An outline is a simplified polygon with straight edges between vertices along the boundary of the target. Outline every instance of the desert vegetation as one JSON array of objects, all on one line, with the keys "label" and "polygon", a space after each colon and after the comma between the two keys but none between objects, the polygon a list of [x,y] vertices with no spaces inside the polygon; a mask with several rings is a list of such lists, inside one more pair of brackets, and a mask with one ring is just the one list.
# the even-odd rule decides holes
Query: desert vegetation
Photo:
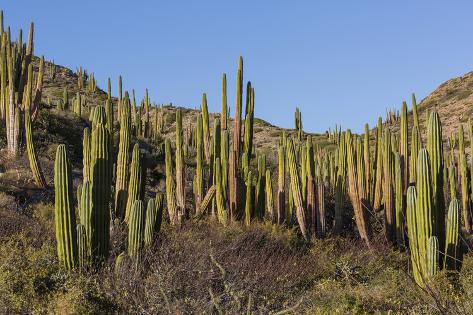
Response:
[{"label": "desert vegetation", "polygon": [[[112,80],[108,80],[107,92],[100,89],[93,75],[81,67],[74,72],[34,55],[34,24],[29,27],[27,43],[22,42],[22,32],[15,41],[3,22],[3,11],[0,26],[0,147],[0,309],[2,313],[45,313],[70,314],[101,313],[173,314],[202,313],[216,314],[384,313],[471,314],[473,307],[473,264],[471,251],[473,181],[472,163],[473,125],[468,116],[448,125],[448,137],[442,129],[442,119],[436,107],[427,105],[436,95],[418,105],[413,94],[411,111],[405,101],[399,111],[388,111],[384,120],[380,117],[374,129],[366,123],[363,134],[356,134],[337,126],[323,134],[304,133],[302,112],[295,108],[293,130],[277,128],[255,117],[255,87],[245,79],[243,57],[237,60],[235,114],[230,116],[226,74],[222,75],[221,113],[209,113],[206,94],[202,95],[200,110],[192,110],[168,104],[154,104],[147,89],[142,100],[136,100],[135,91],[123,91],[121,75],[117,81],[118,96],[112,96]],[[466,100],[470,94],[462,92],[455,99]]]}]

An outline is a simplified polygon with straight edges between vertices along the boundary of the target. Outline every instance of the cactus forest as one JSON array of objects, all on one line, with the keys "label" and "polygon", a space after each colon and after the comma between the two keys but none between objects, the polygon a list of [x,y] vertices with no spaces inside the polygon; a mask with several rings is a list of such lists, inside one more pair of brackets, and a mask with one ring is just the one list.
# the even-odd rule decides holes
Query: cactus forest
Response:
[{"label": "cactus forest", "polygon": [[[1,313],[186,313],[231,314],[366,313],[408,313],[471,314],[473,307],[472,213],[473,201],[473,124],[468,115],[446,134],[442,129],[443,118],[435,108],[418,103],[414,94],[398,108],[365,125],[361,134],[336,126],[319,135],[303,130],[311,121],[295,106],[286,112],[294,117],[294,129],[276,128],[255,117],[258,89],[246,75],[243,56],[235,61],[235,69],[221,75],[221,94],[216,96],[222,111],[210,114],[205,92],[194,109],[153,102],[152,95],[160,91],[145,91],[141,100],[133,90],[123,90],[124,77],[110,78],[102,91],[92,73],[80,67],[73,71],[35,54],[34,23],[30,24],[26,43],[21,32],[16,38],[4,23],[2,11],[0,29],[0,102],[2,174],[0,184],[2,211],[0,221],[2,252],[0,256],[0,307]],[[259,139],[264,126],[271,129],[272,140]],[[229,90],[234,89],[235,99],[226,98]]]}]

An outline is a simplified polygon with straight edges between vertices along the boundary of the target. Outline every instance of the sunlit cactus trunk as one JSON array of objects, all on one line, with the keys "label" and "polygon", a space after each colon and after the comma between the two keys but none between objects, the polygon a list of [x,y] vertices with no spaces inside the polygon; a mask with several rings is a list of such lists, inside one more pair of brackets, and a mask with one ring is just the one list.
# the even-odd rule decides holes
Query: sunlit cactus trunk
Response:
[{"label": "sunlit cactus trunk", "polygon": [[67,155],[65,146],[61,144],[57,148],[54,172],[55,200],[55,221],[58,259],[62,266],[68,269],[74,268],[77,260],[77,250],[76,227],[75,223],[76,219],[73,204],[73,191],[71,168]]},{"label": "sunlit cactus trunk", "polygon": [[286,157],[285,148],[284,144],[280,144],[278,150],[278,193],[277,197],[278,201],[277,216],[277,224],[283,224],[285,217],[285,195],[286,187],[285,183],[286,167],[285,159]]},{"label": "sunlit cactus trunk", "polygon": [[176,149],[175,153],[176,165],[176,204],[178,208],[178,212],[185,214],[185,172],[184,157],[182,135],[182,116],[179,108],[176,112]]},{"label": "sunlit cactus trunk", "polygon": [[122,102],[122,107],[120,119],[120,138],[118,148],[118,153],[116,165],[115,201],[115,215],[122,220],[125,218],[126,207],[128,196],[128,188],[127,190],[129,171],[129,151],[131,139],[131,127],[130,104],[127,96],[125,94],[125,98]]}]

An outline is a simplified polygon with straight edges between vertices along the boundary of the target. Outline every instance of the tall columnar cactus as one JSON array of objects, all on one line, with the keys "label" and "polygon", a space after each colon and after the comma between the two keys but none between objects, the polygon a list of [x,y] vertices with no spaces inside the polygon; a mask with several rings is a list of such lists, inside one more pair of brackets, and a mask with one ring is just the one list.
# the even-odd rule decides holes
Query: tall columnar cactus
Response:
[{"label": "tall columnar cactus", "polygon": [[414,93],[412,93],[412,109],[413,117],[414,127],[415,125],[418,129],[419,127],[419,123],[417,109],[417,105],[416,98]]},{"label": "tall columnar cactus", "polygon": [[379,117],[377,125],[376,142],[376,164],[375,173],[374,180],[375,178],[374,185],[374,194],[373,207],[375,210],[379,210],[381,206],[382,197],[383,167],[383,155],[382,132],[383,134],[382,125],[382,119],[383,118]]},{"label": "tall columnar cactus", "polygon": [[227,130],[228,126],[227,125],[227,87],[226,76],[225,72],[222,76],[222,91],[221,118],[222,130]]},{"label": "tall columnar cactus", "polygon": [[24,95],[25,115],[24,114],[25,130],[25,134],[28,157],[30,166],[36,185],[42,188],[46,187],[46,181],[41,167],[39,163],[33,141],[31,121],[31,103],[33,75],[32,65],[30,63],[28,73],[28,79],[26,91]]},{"label": "tall columnar cactus", "polygon": [[145,211],[143,201],[139,200],[135,200],[132,208],[130,212],[128,227],[128,254],[137,264],[140,260],[142,255],[142,251],[144,246],[145,224]]},{"label": "tall columnar cactus", "polygon": [[373,198],[372,193],[373,191],[371,183],[372,170],[371,163],[370,153],[369,138],[369,126],[366,122],[364,131],[363,152],[363,162],[365,166],[365,193],[364,193],[368,198],[367,200],[372,207],[371,203]]},{"label": "tall columnar cactus", "polygon": [[255,189],[255,201],[254,199],[255,208],[254,215],[259,219],[263,219],[264,215],[265,205],[265,195],[264,197],[266,166],[266,159],[265,155],[258,155],[258,175],[256,184]]},{"label": "tall columnar cactus", "polygon": [[179,108],[176,112],[176,149],[175,153],[176,163],[176,204],[180,212],[185,213],[185,174],[184,155],[183,151],[182,130],[182,116]]},{"label": "tall columnar cactus", "polygon": [[430,116],[428,125],[427,138],[427,151],[428,151],[431,163],[432,183],[432,187],[434,199],[433,200],[434,230],[434,234],[438,239],[440,248],[444,248],[445,232],[444,219],[445,221],[445,210],[444,185],[444,161],[442,135],[442,127],[438,113],[433,111]]},{"label": "tall columnar cactus", "polygon": [[205,92],[202,96],[202,102],[201,109],[203,125],[203,134],[204,152],[205,160],[207,164],[210,164],[210,144],[211,146],[210,139],[209,116],[208,111],[206,93],[205,95]]},{"label": "tall columnar cactus", "polygon": [[296,210],[296,214],[300,229],[303,236],[306,240],[310,240],[310,232],[307,228],[307,222],[306,217],[305,208],[302,201],[302,198],[299,174],[297,168],[294,145],[292,139],[288,139],[287,143],[288,159],[288,165],[290,173],[291,185],[292,192],[294,203]]},{"label": "tall columnar cactus", "polygon": [[317,231],[318,237],[324,237],[326,233],[326,219],[325,196],[325,182],[322,177],[317,180]]},{"label": "tall columnar cactus", "polygon": [[215,159],[215,178],[216,192],[216,196],[217,216],[218,220],[221,224],[226,225],[228,224],[229,215],[228,211],[225,206],[225,201],[223,192],[222,183],[221,165],[220,158]]},{"label": "tall columnar cactus", "polygon": [[412,267],[412,272],[414,279],[418,284],[422,284],[421,263],[419,241],[419,236],[420,230],[418,227],[423,217],[421,216],[417,216],[416,203],[417,205],[417,192],[415,186],[410,186],[407,191],[406,204],[406,215],[407,229],[409,242],[411,263]]},{"label": "tall columnar cactus", "polygon": [[470,197],[468,191],[467,163],[466,160],[464,141],[464,137],[463,128],[461,123],[458,128],[458,136],[459,150],[458,148],[459,165],[460,185],[462,202],[463,220],[464,227],[467,233],[471,233],[471,218],[469,210],[470,208],[470,201],[469,203]]},{"label": "tall columnar cactus", "polygon": [[286,156],[285,151],[285,145],[280,143],[278,150],[278,192],[277,199],[278,197],[277,220],[277,224],[282,224],[284,220],[285,214],[285,189],[286,191],[285,182],[286,167],[285,160]]},{"label": "tall columnar cactus", "polygon": [[448,170],[448,178],[449,182],[450,198],[451,200],[456,199],[457,199],[457,193],[456,189],[457,181],[457,169],[455,166],[455,165],[454,161],[451,161]]},{"label": "tall columnar cactus", "polygon": [[434,233],[434,220],[432,200],[433,200],[433,195],[431,169],[429,155],[426,149],[421,149],[418,156],[416,185],[417,191],[414,187],[410,187],[408,191],[407,206],[407,214],[408,232],[411,255],[411,259],[413,266],[413,272],[414,278],[420,286],[424,286],[426,281],[430,276],[429,271],[430,267],[428,253],[430,239]]},{"label": "tall columnar cactus", "polygon": [[[100,260],[108,257],[109,251],[110,225],[110,202],[111,192],[112,170],[112,163],[110,159],[111,155],[110,153],[111,147],[110,134],[105,126],[105,120],[97,119],[95,127],[92,132],[91,151],[91,173],[90,178],[92,194],[92,208],[91,212],[92,228],[92,254],[94,258]],[[97,106],[96,113],[98,108],[104,108],[101,106]]]},{"label": "tall columnar cactus", "polygon": [[252,182],[252,171],[250,170],[247,175],[246,182],[246,191],[245,206],[245,210],[244,221],[246,226],[248,226],[251,224],[252,214],[253,204],[252,197],[253,193]]},{"label": "tall columnar cactus", "polygon": [[295,116],[295,128],[297,132],[299,141],[302,141],[303,136],[302,119],[301,113],[298,107],[296,107]]},{"label": "tall columnar cactus", "polygon": [[80,224],[77,224],[76,228],[77,238],[78,260],[78,266],[80,267],[84,267],[88,265],[89,257],[89,255],[87,239],[86,233],[84,225]]},{"label": "tall columnar cactus", "polygon": [[144,248],[148,247],[152,244],[153,236],[155,232],[155,228],[158,214],[158,210],[156,206],[155,201],[154,199],[149,199],[147,204],[146,215],[145,223],[144,240]]},{"label": "tall columnar cactus", "polygon": [[91,161],[91,136],[90,131],[88,127],[85,127],[83,133],[83,181],[85,182],[90,180],[90,175],[91,169],[90,165]]},{"label": "tall columnar cactus", "polygon": [[[400,158],[400,163],[403,189],[406,190],[408,186],[409,182],[409,165],[408,142],[408,128],[407,109],[407,105],[404,101],[401,108],[400,127],[399,152]],[[404,196],[405,192],[404,190],[403,194]]]},{"label": "tall columnar cactus", "polygon": [[265,183],[266,199],[266,212],[267,212],[272,223],[276,223],[276,218],[274,208],[273,194],[272,181],[271,171],[269,169],[267,170],[266,171],[265,177],[266,181]]},{"label": "tall columnar cactus", "polygon": [[395,238],[395,209],[394,200],[393,183],[392,172],[394,167],[393,158],[393,154],[391,148],[391,132],[387,128],[384,134],[383,143],[384,141],[383,156],[383,161],[384,171],[383,175],[384,179],[383,191],[384,201],[384,222],[386,239],[391,242],[394,242]]},{"label": "tall columnar cactus", "polygon": [[65,146],[61,144],[57,148],[54,172],[55,198],[55,221],[58,259],[62,266],[68,269],[74,268],[77,260],[77,249],[76,228],[75,223],[76,219],[73,204],[73,187],[72,182],[71,167],[69,163]]},{"label": "tall columnar cactus", "polygon": [[[243,77],[243,59],[240,55],[237,74],[236,87],[236,95],[235,116],[234,123],[233,146],[233,151],[235,151],[235,155],[236,159],[234,160],[235,165],[239,165],[240,154],[241,136],[241,126],[242,104]],[[235,172],[236,175],[236,169]]]},{"label": "tall columnar cactus", "polygon": [[345,132],[342,132],[340,138],[338,149],[338,163],[335,193],[335,220],[333,229],[335,234],[340,234],[344,226],[344,212],[346,192],[347,159],[345,139]]},{"label": "tall columnar cactus", "polygon": [[222,182],[223,196],[226,202],[228,199],[228,192],[227,194],[228,188],[229,166],[229,145],[230,139],[228,130],[222,130],[221,135],[221,145],[220,154],[221,164],[222,178]]},{"label": "tall columnar cactus", "polygon": [[364,183],[364,169],[362,168],[363,164],[361,148],[361,143],[352,137],[350,132],[347,130],[346,137],[347,160],[348,180],[348,193],[354,209],[355,217],[355,221],[361,238],[364,240],[369,248],[371,245],[371,229],[370,227],[366,209],[366,199],[363,198],[364,191],[363,187]]},{"label": "tall columnar cactus", "polygon": [[461,245],[459,241],[460,223],[460,211],[459,209],[460,205],[457,199],[452,199],[450,203],[447,216],[446,227],[445,255],[444,265],[446,269],[452,271],[459,271],[461,266],[462,256],[462,250]]},{"label": "tall columnar cactus", "polygon": [[78,202],[80,203],[79,210],[79,219],[80,223],[84,226],[87,242],[87,246],[88,256],[90,258],[92,254],[92,218],[91,220],[92,210],[91,187],[90,182],[84,182],[81,187],[80,200],[78,197]]},{"label": "tall columnar cactus", "polygon": [[123,220],[125,216],[128,196],[128,189],[129,164],[130,156],[129,152],[131,137],[131,123],[130,106],[128,97],[125,94],[125,98],[122,102],[122,107],[120,119],[120,135],[118,149],[118,153],[116,165],[115,201],[115,213],[117,217]]},{"label": "tall columnar cactus", "polygon": [[250,82],[248,82],[247,95],[247,109],[245,114],[244,143],[244,153],[246,154],[248,161],[251,160],[252,155],[253,139],[254,112],[254,90],[252,87]]},{"label": "tall columnar cactus", "polygon": [[436,275],[439,267],[439,241],[437,237],[435,236],[431,236],[428,241],[427,248],[427,257],[426,274],[428,278],[430,278]]},{"label": "tall columnar cactus", "polygon": [[307,214],[310,218],[310,224],[311,234],[315,236],[317,229],[317,217],[316,194],[315,171],[315,161],[314,150],[311,137],[309,136],[306,141],[305,153],[306,159],[305,158],[306,169],[306,173],[305,175],[307,183],[306,184],[306,189],[307,193],[306,200]]},{"label": "tall columnar cactus", "polygon": [[417,159],[418,153],[422,146],[422,142],[420,134],[418,127],[414,125],[412,129],[411,144],[411,152],[409,170],[410,176],[409,182],[412,183],[410,184],[415,183],[416,179],[417,165]]},{"label": "tall columnar cactus", "polygon": [[395,217],[396,225],[395,223],[397,245],[401,248],[405,246],[404,227],[405,214],[404,209],[404,189],[403,182],[402,163],[401,156],[398,152],[395,155],[395,209],[396,213]]},{"label": "tall columnar cactus", "polygon": [[167,207],[170,220],[172,225],[177,225],[180,223],[180,219],[179,214],[176,203],[175,184],[173,179],[172,164],[172,159],[171,144],[169,139],[165,139],[165,156],[166,178],[166,195]]},{"label": "tall columnar cactus", "polygon": [[[128,193],[126,205],[125,216],[125,222],[129,222],[130,217],[132,209],[136,200],[142,200],[144,192],[142,185],[143,179],[142,181],[143,172],[141,164],[141,160],[139,148],[139,144],[135,144],[133,148],[132,157],[132,161],[130,167],[130,172],[128,186]],[[125,115],[122,111],[122,117]]]},{"label": "tall columnar cactus", "polygon": [[203,198],[204,181],[203,172],[203,158],[204,160],[203,151],[203,143],[202,116],[201,114],[197,116],[196,133],[196,172],[195,183],[196,187],[195,191],[196,213],[197,213]]},{"label": "tall columnar cactus", "polygon": [[107,99],[105,103],[106,119],[106,127],[110,134],[113,135],[113,105],[111,99]]}]

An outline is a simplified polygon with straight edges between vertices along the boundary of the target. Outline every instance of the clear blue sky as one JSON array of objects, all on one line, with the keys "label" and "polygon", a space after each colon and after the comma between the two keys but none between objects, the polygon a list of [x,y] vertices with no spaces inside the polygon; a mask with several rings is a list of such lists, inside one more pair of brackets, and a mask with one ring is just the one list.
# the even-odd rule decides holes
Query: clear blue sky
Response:
[{"label": "clear blue sky", "polygon": [[125,89],[135,88],[140,96],[147,87],[153,100],[159,103],[171,102],[188,107],[199,107],[202,91],[207,93],[210,111],[220,111],[221,73],[227,72],[230,108],[233,113],[235,77],[238,56],[243,54],[245,62],[245,80],[251,80],[255,88],[255,115],[283,127],[293,127],[293,113],[296,106],[301,108],[304,128],[309,131],[323,131],[336,123],[359,132],[366,121],[373,125],[380,114],[384,116],[386,108],[400,107],[402,100],[410,100],[410,92],[416,92],[419,100],[447,79],[473,70],[473,1],[334,1],[279,1],[275,0],[241,1],[101,1],[60,1],[56,0],[40,1],[4,0],[0,5],[5,12],[5,21],[16,34],[19,27],[27,29],[29,21],[35,21],[35,48],[37,53],[73,69],[81,65],[95,74],[100,87],[106,87],[106,78],[113,78],[113,93],[116,94],[116,78],[122,73]]}]

